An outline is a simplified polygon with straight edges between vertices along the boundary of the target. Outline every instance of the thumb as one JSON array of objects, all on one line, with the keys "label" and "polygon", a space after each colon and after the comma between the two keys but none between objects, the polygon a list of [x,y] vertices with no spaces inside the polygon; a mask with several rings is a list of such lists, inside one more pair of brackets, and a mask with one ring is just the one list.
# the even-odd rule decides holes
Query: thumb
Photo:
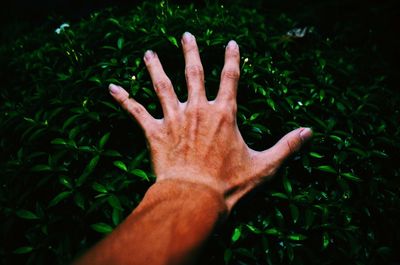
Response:
[{"label": "thumb", "polygon": [[299,128],[290,132],[283,137],[272,147],[265,151],[261,152],[261,159],[266,162],[270,165],[274,165],[276,170],[283,162],[287,158],[294,153],[297,152],[304,143],[311,138],[312,134],[312,130],[309,128]]}]

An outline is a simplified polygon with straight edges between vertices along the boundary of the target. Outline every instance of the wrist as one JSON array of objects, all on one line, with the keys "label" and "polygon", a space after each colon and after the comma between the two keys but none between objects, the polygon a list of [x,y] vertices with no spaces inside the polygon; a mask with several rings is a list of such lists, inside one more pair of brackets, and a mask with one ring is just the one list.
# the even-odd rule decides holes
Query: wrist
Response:
[{"label": "wrist", "polygon": [[210,186],[204,183],[194,182],[184,179],[184,180],[176,178],[171,178],[167,179],[157,180],[149,189],[140,205],[155,204],[167,201],[181,201],[187,203],[202,205],[207,205],[207,207],[201,207],[203,209],[211,214],[215,213],[218,217],[219,221],[222,221],[226,219],[228,215],[228,208],[222,193]]}]

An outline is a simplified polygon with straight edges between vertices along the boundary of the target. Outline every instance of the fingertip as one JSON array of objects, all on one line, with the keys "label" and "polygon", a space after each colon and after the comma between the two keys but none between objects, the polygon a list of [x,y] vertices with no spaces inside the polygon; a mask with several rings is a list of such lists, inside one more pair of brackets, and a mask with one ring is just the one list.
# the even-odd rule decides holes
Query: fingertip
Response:
[{"label": "fingertip", "polygon": [[184,44],[185,44],[189,43],[195,39],[194,35],[193,35],[189,32],[184,32],[184,34],[182,36],[182,40]]},{"label": "fingertip", "polygon": [[313,133],[312,129],[310,128],[303,128],[300,132],[300,136],[303,142],[307,141],[308,140],[312,137]]},{"label": "fingertip", "polygon": [[110,83],[109,86],[109,90],[111,94],[117,94],[121,91],[121,87],[118,86],[114,84]]},{"label": "fingertip", "polygon": [[239,48],[237,42],[234,40],[230,40],[227,45],[226,49],[237,49]]},{"label": "fingertip", "polygon": [[147,50],[144,54],[144,61],[147,62],[153,58],[154,56],[155,58],[155,52],[151,50]]}]

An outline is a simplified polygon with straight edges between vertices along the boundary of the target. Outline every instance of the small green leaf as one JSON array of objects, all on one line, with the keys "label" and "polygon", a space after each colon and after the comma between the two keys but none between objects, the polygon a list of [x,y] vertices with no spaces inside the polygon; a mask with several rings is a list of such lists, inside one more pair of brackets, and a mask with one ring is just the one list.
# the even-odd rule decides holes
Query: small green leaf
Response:
[{"label": "small green leaf", "polygon": [[271,235],[279,235],[282,233],[275,228],[269,228],[271,229],[267,229],[263,232],[266,234]]},{"label": "small green leaf", "polygon": [[271,196],[283,199],[288,199],[288,196],[286,194],[278,192],[271,192]]},{"label": "small green leaf", "polygon": [[115,208],[113,208],[112,217],[113,224],[116,226],[120,223],[121,219],[121,215],[120,213],[121,211],[119,209]]},{"label": "small green leaf", "polygon": [[76,181],[77,186],[81,186],[86,180],[86,179],[93,171],[98,163],[100,156],[99,155],[95,155],[89,162],[83,171],[82,175],[78,178],[77,183]]},{"label": "small green leaf", "polygon": [[60,176],[59,178],[59,182],[66,187],[70,189],[74,188],[73,187],[70,180],[67,176]]},{"label": "small green leaf", "polygon": [[81,193],[76,193],[74,197],[74,201],[77,206],[83,210],[85,209],[84,197],[83,196]]},{"label": "small green leaf", "polygon": [[274,102],[271,98],[268,98],[267,100],[267,104],[275,111],[276,111],[276,106]]},{"label": "small green leaf", "polygon": [[310,152],[309,155],[315,158],[323,158],[324,156],[315,152]]},{"label": "small green leaf", "polygon": [[179,48],[179,46],[175,37],[171,36],[168,36],[168,40],[175,46],[178,48]]},{"label": "small green leaf", "polygon": [[102,185],[96,182],[94,182],[92,186],[93,189],[101,193],[106,193],[108,192],[106,188]]},{"label": "small green leaf", "polygon": [[56,138],[51,141],[52,144],[67,145],[67,143],[64,139],[60,138]]},{"label": "small green leaf", "polygon": [[352,181],[360,182],[363,180],[361,179],[353,174],[354,173],[349,172],[347,173],[341,173],[340,175]]},{"label": "small green leaf", "polygon": [[53,169],[48,165],[40,164],[42,165],[37,165],[31,168],[31,171],[37,172],[42,171],[50,171]]},{"label": "small green leaf", "polygon": [[102,155],[106,156],[115,157],[122,157],[122,156],[118,151],[114,150],[107,150],[103,152],[102,151]]},{"label": "small green leaf", "polygon": [[323,243],[323,249],[326,249],[328,247],[329,243],[329,236],[327,232],[324,232],[323,235],[322,239]]},{"label": "small green leaf", "polygon": [[114,161],[113,164],[118,168],[126,172],[128,171],[127,167],[124,162],[120,161]]},{"label": "small green leaf", "polygon": [[117,46],[119,50],[120,48],[120,51],[123,47],[124,43],[124,38],[122,37],[120,37],[117,42]]},{"label": "small green leaf", "polygon": [[289,206],[292,217],[293,223],[296,224],[298,220],[299,216],[299,210],[297,206],[293,204],[290,204]]},{"label": "small green leaf", "polygon": [[118,197],[114,195],[110,195],[108,198],[108,203],[111,204],[109,205],[115,209],[122,210],[123,210],[121,206],[120,201]]},{"label": "small green leaf", "polygon": [[113,228],[109,225],[105,223],[100,222],[100,223],[93,224],[92,223],[91,228],[94,230],[98,232],[107,234],[112,232],[113,230]]},{"label": "small green leaf", "polygon": [[256,234],[260,234],[261,232],[262,231],[250,224],[246,224],[246,227],[252,232]]},{"label": "small green leaf", "polygon": [[307,239],[307,237],[305,235],[299,234],[294,233],[294,234],[289,235],[287,238],[294,241],[299,241]]},{"label": "small green leaf", "polygon": [[35,219],[39,219],[39,217],[34,213],[30,211],[22,209],[18,210],[17,209],[16,214],[17,216],[24,219],[34,220]]},{"label": "small green leaf", "polygon": [[101,78],[99,78],[95,76],[91,76],[93,77],[89,78],[89,81],[91,81],[99,85],[103,84],[102,83],[100,79]]},{"label": "small green leaf", "polygon": [[225,265],[229,264],[232,258],[232,256],[233,254],[231,249],[227,248],[226,248],[224,252],[224,263]]},{"label": "small green leaf", "polygon": [[241,234],[241,229],[237,227],[238,228],[235,228],[233,233],[231,239],[233,243],[235,242],[240,238]]},{"label": "small green leaf", "polygon": [[58,194],[58,195],[51,200],[48,206],[49,207],[51,207],[56,205],[63,200],[68,197],[72,194],[72,191],[65,191]]},{"label": "small green leaf", "polygon": [[119,21],[114,18],[110,18],[106,20],[109,21],[113,24],[119,26],[120,26],[120,25]]},{"label": "small green leaf", "polygon": [[293,193],[292,192],[292,187],[290,182],[288,178],[286,177],[288,176],[284,176],[283,179],[283,184],[285,191],[289,194]]},{"label": "small green leaf", "polygon": [[142,179],[145,179],[143,180],[149,181],[148,175],[143,170],[139,169],[134,169],[130,171],[130,173],[139,177]]},{"label": "small green leaf", "polygon": [[109,138],[111,133],[109,132],[105,134],[101,137],[101,138],[99,142],[99,149],[103,149],[105,144],[106,144]]},{"label": "small green leaf", "polygon": [[323,166],[318,166],[317,169],[325,172],[332,173],[337,173],[337,171],[330,166],[328,165],[321,165]]},{"label": "small green leaf", "polygon": [[32,252],[33,248],[34,247],[28,246],[22,246],[24,247],[20,247],[14,250],[13,253],[16,254],[26,254]]}]

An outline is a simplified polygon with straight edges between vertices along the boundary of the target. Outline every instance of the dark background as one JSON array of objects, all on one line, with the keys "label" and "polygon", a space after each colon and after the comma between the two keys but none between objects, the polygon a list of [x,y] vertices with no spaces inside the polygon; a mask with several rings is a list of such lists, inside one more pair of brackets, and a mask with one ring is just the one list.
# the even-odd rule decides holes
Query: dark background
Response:
[{"label": "dark background", "polygon": [[[284,13],[300,23],[299,26],[314,26],[327,37],[335,35],[335,32],[346,33],[342,44],[351,47],[361,47],[368,40],[372,39],[381,55],[384,63],[381,71],[386,73],[389,77],[388,82],[393,89],[397,89],[399,68],[398,61],[400,53],[400,32],[399,28],[400,22],[400,10],[398,1],[394,0],[379,1],[375,0],[364,1],[358,0],[339,1],[331,0],[314,1],[310,0],[254,0],[244,4],[262,10],[269,16],[277,15]],[[143,1],[131,0],[104,0],[98,1],[92,0],[88,1],[48,0],[31,1],[26,0],[2,2],[0,21],[0,39],[2,44],[10,43],[14,39],[29,33],[37,27],[46,26],[56,28],[60,25],[54,21],[73,22],[86,17],[92,12],[108,7],[116,7],[122,13],[128,8],[136,6]],[[191,3],[200,6],[206,4],[206,1],[175,1],[168,2],[184,5]],[[220,1],[221,4],[228,5],[238,2],[237,0]],[[242,6],[245,1],[239,1]]]}]

